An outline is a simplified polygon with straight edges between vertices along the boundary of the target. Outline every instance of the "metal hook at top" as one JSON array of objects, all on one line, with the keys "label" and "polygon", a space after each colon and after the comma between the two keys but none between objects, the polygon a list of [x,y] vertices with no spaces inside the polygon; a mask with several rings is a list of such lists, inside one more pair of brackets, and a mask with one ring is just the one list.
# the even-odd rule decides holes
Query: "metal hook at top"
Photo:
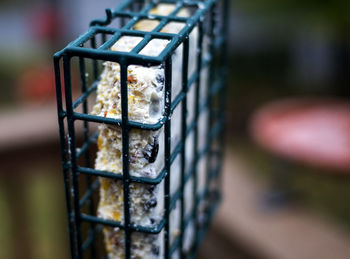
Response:
[{"label": "metal hook at top", "polygon": [[100,25],[102,26],[110,24],[112,20],[112,13],[111,9],[108,8],[105,10],[106,14],[106,18],[104,19],[97,19],[90,22],[90,26]]}]

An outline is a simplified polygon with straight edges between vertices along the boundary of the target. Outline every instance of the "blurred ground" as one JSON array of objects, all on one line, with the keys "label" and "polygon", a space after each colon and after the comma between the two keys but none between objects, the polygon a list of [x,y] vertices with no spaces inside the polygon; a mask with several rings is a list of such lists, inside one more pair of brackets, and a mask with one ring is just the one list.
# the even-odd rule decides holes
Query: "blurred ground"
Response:
[{"label": "blurred ground", "polygon": [[[203,259],[216,258],[296,258],[326,258],[330,255],[338,255],[332,258],[346,258],[350,241],[348,228],[349,222],[346,205],[343,201],[348,199],[344,179],[331,180],[332,187],[327,193],[327,180],[321,181],[303,180],[308,177],[319,179],[318,175],[306,170],[297,172],[304,187],[297,190],[304,194],[292,203],[277,209],[265,207],[263,203],[263,197],[269,190],[270,158],[260,151],[248,152],[245,146],[236,141],[235,148],[228,148],[225,164],[224,177],[224,200],[204,241],[197,257]],[[66,212],[57,145],[46,143],[31,149],[16,150],[2,155],[1,172],[11,171],[11,175],[0,173],[0,252],[0,258],[68,258],[68,237],[66,221]],[[27,158],[15,166],[16,156],[23,157],[25,153]],[[322,195],[317,198],[313,191],[316,184],[320,186],[317,192]],[[19,242],[23,249],[16,249]],[[343,191],[339,186],[344,186]]]},{"label": "blurred ground", "polygon": [[59,160],[58,145],[37,145],[34,149],[30,148],[20,149],[13,151],[1,152],[0,185],[0,258],[68,258],[68,240],[66,220],[66,210],[63,190],[64,190]]},{"label": "blurred ground", "polygon": [[[261,172],[261,167],[256,167],[256,164],[247,163],[246,154],[240,152],[236,149],[229,149],[227,153],[223,179],[224,200],[213,223],[214,229],[232,243],[232,248],[238,247],[245,252],[246,258],[310,259],[315,258],[348,258],[350,251],[350,231],[341,224],[334,215],[330,217],[305,205],[301,202],[288,203],[283,206],[267,206],[264,202],[264,195],[270,191],[268,182],[264,179],[255,177]],[[343,203],[344,197],[332,202]],[[226,250],[228,254],[236,254],[234,250]],[[223,248],[218,251],[225,252]],[[222,243],[218,239],[217,243]]]}]

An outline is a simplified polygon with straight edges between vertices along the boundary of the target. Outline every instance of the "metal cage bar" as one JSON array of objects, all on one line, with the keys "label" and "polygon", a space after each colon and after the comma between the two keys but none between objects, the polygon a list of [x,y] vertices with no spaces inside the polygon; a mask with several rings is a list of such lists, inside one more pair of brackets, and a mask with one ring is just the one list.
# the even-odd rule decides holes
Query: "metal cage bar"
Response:
[{"label": "metal cage bar", "polygon": [[[223,151],[224,110],[227,60],[228,0],[194,0],[188,1],[162,0],[158,2],[138,0],[127,0],[114,10],[106,9],[106,18],[92,21],[89,30],[62,50],[54,55],[54,62],[61,155],[68,218],[71,258],[85,258],[86,251],[90,250],[90,258],[96,258],[101,255],[96,240],[101,234],[103,226],[117,227],[124,231],[124,256],[128,259],[132,256],[132,233],[145,233],[149,235],[164,235],[164,258],[172,258],[177,250],[181,258],[193,258],[220,200],[220,189],[213,189],[209,186],[212,181],[219,181]],[[165,73],[165,100],[163,117],[156,124],[145,124],[128,119],[128,69],[129,65],[152,66],[163,66]],[[130,176],[129,159],[129,130],[136,129],[154,131],[164,128],[164,166],[156,178]],[[99,61],[117,62],[120,66],[121,98],[121,120],[91,115],[88,110],[88,100],[97,89],[100,78]],[[98,138],[98,132],[91,133],[90,123],[101,123],[120,127],[122,132],[122,174],[98,170],[91,167],[92,154]],[[160,185],[164,183],[164,215],[156,225],[150,227],[132,223],[130,207],[130,184]],[[96,215],[94,202],[100,183],[96,177],[103,177],[122,182],[124,200],[123,205],[124,221],[104,220]],[[176,97],[172,94],[172,54],[181,45],[182,49],[181,91]],[[110,48],[123,36],[134,36],[144,38],[129,52],[110,51]],[[152,39],[164,39],[170,42],[158,56],[147,56],[139,53]],[[171,143],[171,133],[172,115],[178,106],[181,106],[180,141],[176,143]],[[180,201],[180,234],[170,242],[170,215]],[[195,57],[195,70],[189,75],[190,33],[198,29],[197,50]],[[170,194],[171,178],[171,166],[180,155],[180,186]],[[81,95],[73,100],[73,86],[72,74],[73,58],[77,58],[78,62]],[[158,20],[159,24],[151,31],[133,31],[133,26],[142,19]],[[168,15],[150,15],[149,11],[160,3],[176,4],[174,10]],[[207,111],[209,113],[204,147],[199,146],[200,115]],[[200,159],[207,159],[204,190],[199,190],[198,169]],[[185,24],[182,30],[177,34],[161,32],[162,28],[170,22],[181,22]],[[189,214],[185,213],[187,201],[185,197],[185,186],[192,178],[191,191],[193,203]],[[201,73],[205,69],[209,69],[209,82],[206,96],[200,96],[202,84]],[[190,165],[186,159],[186,142],[193,133],[193,159]],[[184,250],[186,230],[190,228],[192,223],[194,235],[189,251]],[[176,16],[182,8],[193,8],[193,14],[189,17]],[[116,19],[121,19],[121,28],[114,28],[109,25]],[[188,111],[194,105],[194,114],[191,121],[187,121]],[[192,89],[195,95],[194,104],[190,104],[188,94]],[[205,37],[209,38],[209,53],[204,53]],[[86,179],[85,192],[80,192],[82,177]],[[219,140],[220,150],[214,150],[212,144]],[[85,74],[92,71],[92,82],[88,82]],[[219,106],[214,109],[212,101],[219,97]],[[77,122],[82,122],[82,137],[80,137]],[[218,34],[216,29],[218,18],[222,24]],[[204,222],[199,221],[200,213],[205,213]],[[199,204],[205,205],[204,212],[199,212]],[[221,60],[218,68],[215,63],[216,58]],[[91,61],[91,71],[89,70],[87,61]],[[83,143],[78,149],[78,140]],[[218,162],[213,164],[214,157]]]},{"label": "metal cage bar", "polygon": [[[181,126],[181,141],[182,145],[181,152],[181,186],[180,184],[181,190],[181,204],[180,225],[181,231],[179,240],[180,244],[180,250],[181,256],[183,256],[182,251],[183,251],[184,233],[185,225],[184,227],[185,207],[184,193],[185,191],[185,181],[186,159],[186,148],[185,148],[187,133],[187,129],[186,112],[182,112],[181,121],[182,125]],[[189,51],[189,39],[187,38],[183,44],[182,77],[182,92],[184,93],[184,97],[182,101],[182,111],[187,111],[187,97],[186,95],[188,87],[188,73]]]},{"label": "metal cage bar", "polygon": [[[203,34],[203,22],[199,22],[198,30],[199,28],[198,46],[197,61],[198,75],[196,79],[195,100],[195,122],[194,147],[194,155],[195,159],[194,163],[194,169],[196,172],[198,161],[199,163],[198,148],[198,122],[200,111],[199,97],[200,91],[200,83],[201,85],[200,75],[202,67],[201,65],[202,61]],[[198,178],[196,173],[194,178],[193,193],[193,197],[195,197],[194,212],[194,218],[197,219],[198,207],[198,195],[197,191],[198,187]],[[198,246],[197,241],[198,243],[198,237],[197,237],[199,230],[199,226],[197,223],[195,227],[196,229],[196,235],[194,247],[196,248]]]},{"label": "metal cage bar", "polygon": [[[81,83],[81,90],[83,94],[85,94],[87,90],[86,83],[86,78],[85,61],[83,58],[79,58],[80,77]],[[89,139],[89,126],[87,121],[83,121],[83,133],[84,143],[88,143]],[[94,213],[93,201],[93,197],[91,196],[85,201],[89,203],[89,213],[92,214]],[[90,157],[89,150],[87,150],[84,154],[85,166],[88,167],[90,166]],[[88,102],[86,98],[83,102],[83,113],[88,113]],[[91,188],[92,184],[91,176],[87,176],[86,181],[87,190]],[[91,251],[91,258],[95,258],[96,256],[95,248],[95,244],[93,243],[92,242]],[[95,224],[91,222],[90,226],[91,230],[95,228]],[[80,154],[76,154],[76,159],[78,159]],[[80,204],[82,203],[79,200],[79,208],[81,208]]]},{"label": "metal cage bar", "polygon": [[68,146],[71,165],[70,168],[72,176],[71,175],[72,181],[73,211],[69,212],[74,219],[74,223],[76,252],[77,255],[81,254],[81,246],[82,242],[81,237],[80,221],[79,194],[79,187],[77,170],[76,149],[76,144],[75,132],[74,121],[72,117],[73,112],[71,84],[71,60],[67,55],[63,56],[64,76],[65,92],[67,111],[68,137]]},{"label": "metal cage bar", "polygon": [[126,66],[128,65],[121,61],[120,65],[121,91],[121,96],[122,126],[122,150],[123,172],[123,186],[124,208],[124,225],[125,247],[125,257],[130,259],[131,255],[131,242],[130,219],[130,202],[129,198],[130,188],[129,162],[129,129],[127,124],[128,122],[128,98],[127,75],[128,71]]},{"label": "metal cage bar", "polygon": [[[171,164],[170,158],[171,156],[171,121],[169,118],[165,123],[164,127],[165,149],[164,154],[166,175],[164,184],[165,184],[164,200],[165,206],[165,211],[164,209],[165,217],[164,244],[165,250],[165,254],[166,258],[169,258],[169,248],[170,244],[169,235],[169,226],[170,204],[170,178],[171,170],[170,172]],[[170,114],[171,100],[171,96],[172,68],[172,61],[170,56],[165,63],[165,112],[168,117]]]}]

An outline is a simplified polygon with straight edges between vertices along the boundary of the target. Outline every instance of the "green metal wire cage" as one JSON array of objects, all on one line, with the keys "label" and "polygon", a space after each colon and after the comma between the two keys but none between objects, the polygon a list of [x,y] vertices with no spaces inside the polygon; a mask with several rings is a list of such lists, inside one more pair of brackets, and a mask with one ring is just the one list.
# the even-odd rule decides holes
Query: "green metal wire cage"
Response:
[{"label": "green metal wire cage", "polygon": [[[137,231],[151,235],[164,235],[164,258],[174,258],[176,252],[180,258],[193,258],[220,200],[220,172],[222,168],[225,88],[227,75],[227,63],[226,52],[227,46],[228,0],[199,0],[181,1],[163,0],[159,1],[127,0],[114,10],[107,9],[105,18],[92,21],[89,30],[62,50],[54,54],[54,60],[61,155],[69,226],[71,258],[107,258],[102,243],[102,230],[105,225],[124,230],[124,258],[132,258],[132,233]],[[156,124],[145,124],[128,119],[128,95],[127,74],[129,65],[160,66],[165,70],[165,97],[164,114]],[[156,178],[136,177],[129,174],[129,131],[134,128],[152,131],[164,128],[164,167]],[[89,112],[89,103],[94,103],[94,96],[100,79],[101,65],[103,61],[117,62],[120,66],[121,98],[121,120],[92,115]],[[153,185],[164,184],[164,213],[161,221],[154,228],[133,224],[130,219],[130,183]],[[94,169],[93,163],[98,135],[95,124],[118,125],[122,130],[122,174],[98,170]],[[122,222],[103,219],[96,216],[96,203],[101,176],[122,182],[124,197],[124,218]],[[176,96],[172,96],[172,54],[179,45],[183,45],[182,72],[182,91]],[[109,50],[118,39],[125,35],[143,37],[142,41],[129,53]],[[139,53],[152,39],[166,39],[170,42],[157,57],[146,56]],[[189,35],[194,28],[198,29],[198,38],[196,56],[196,71],[189,75]],[[175,240],[170,241],[169,234],[170,214],[178,202],[180,203],[180,233]],[[171,165],[178,156],[181,162],[181,176],[179,189],[172,195],[170,193],[170,185]],[[209,112],[204,148],[199,149],[199,125],[198,120],[205,109]],[[155,15],[150,16],[148,12],[159,3],[174,3],[176,7],[169,16]],[[140,19],[150,19],[160,22],[152,31],[137,31],[132,28]],[[198,161],[205,156],[205,189],[198,193]],[[168,22],[181,22],[186,24],[179,34],[159,32]],[[194,205],[189,214],[185,214],[185,186],[190,180]],[[181,140],[171,149],[171,123],[181,123]],[[185,233],[191,222],[194,226],[194,237],[188,252],[183,249]],[[208,88],[205,96],[200,99],[201,73],[206,67],[208,75]],[[181,122],[172,122],[172,115],[177,106],[181,106]],[[189,18],[175,15],[184,7],[189,8],[192,14]],[[185,152],[193,152],[194,159],[190,165],[186,165]],[[191,133],[194,137],[191,150],[187,150],[186,141]],[[189,123],[187,119],[189,107],[194,107],[194,117]],[[204,36],[208,39],[208,54],[203,56]],[[194,100],[189,100],[188,94],[191,88],[195,91]],[[204,213],[198,213],[200,203],[205,205]]]}]

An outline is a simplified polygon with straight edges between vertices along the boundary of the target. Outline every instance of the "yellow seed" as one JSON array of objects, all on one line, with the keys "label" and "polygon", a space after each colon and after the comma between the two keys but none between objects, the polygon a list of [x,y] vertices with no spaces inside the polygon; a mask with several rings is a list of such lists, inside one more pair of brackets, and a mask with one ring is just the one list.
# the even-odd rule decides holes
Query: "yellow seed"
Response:
[{"label": "yellow seed", "polygon": [[99,136],[97,142],[98,149],[101,150],[103,142],[101,136]]},{"label": "yellow seed", "polygon": [[121,217],[120,212],[114,211],[113,214],[113,218],[118,221],[122,220],[121,219]]},{"label": "yellow seed", "polygon": [[110,186],[110,182],[106,179],[101,179],[101,185],[104,190],[107,190]]},{"label": "yellow seed", "polygon": [[131,94],[128,98],[129,103],[134,103],[134,98],[136,97],[132,95]]},{"label": "yellow seed", "polygon": [[114,109],[112,109],[108,112],[111,114],[117,115],[117,111]]},{"label": "yellow seed", "polygon": [[139,22],[135,24],[134,28],[135,30],[144,31],[150,31],[156,27],[159,23],[159,21],[155,20],[149,20],[143,19],[145,20],[140,20]]},{"label": "yellow seed", "polygon": [[139,90],[134,90],[133,93],[135,96],[142,96],[142,92],[138,91]]}]

